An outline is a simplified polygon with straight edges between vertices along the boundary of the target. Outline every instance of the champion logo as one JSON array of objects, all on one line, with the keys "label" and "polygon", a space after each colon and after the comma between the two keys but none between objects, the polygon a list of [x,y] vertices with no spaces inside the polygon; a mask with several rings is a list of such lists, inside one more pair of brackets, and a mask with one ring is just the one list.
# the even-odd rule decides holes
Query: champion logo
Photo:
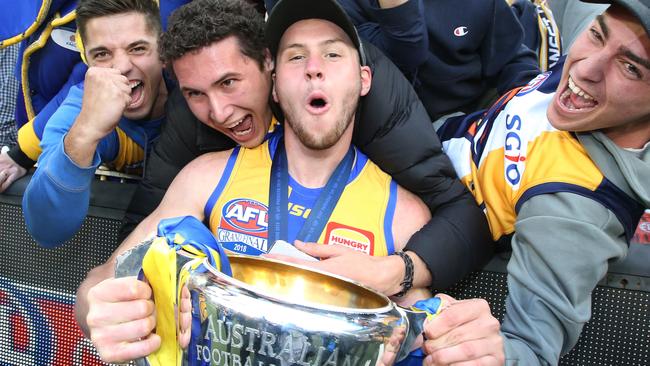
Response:
[{"label": "champion logo", "polygon": [[469,33],[468,28],[465,26],[460,26],[456,28],[455,28],[453,33],[454,33],[455,36],[460,37],[464,36]]}]

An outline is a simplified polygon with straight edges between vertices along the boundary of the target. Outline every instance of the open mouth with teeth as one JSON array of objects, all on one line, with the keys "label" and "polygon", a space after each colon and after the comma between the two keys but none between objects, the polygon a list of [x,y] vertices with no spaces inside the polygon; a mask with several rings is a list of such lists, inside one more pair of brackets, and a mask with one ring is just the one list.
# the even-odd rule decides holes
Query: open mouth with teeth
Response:
[{"label": "open mouth with teeth", "polygon": [[568,84],[564,92],[560,96],[559,101],[567,110],[574,111],[580,111],[589,110],[595,108],[598,104],[594,97],[584,91],[578,86],[576,84],[570,75],[568,79]]},{"label": "open mouth with teeth", "polygon": [[253,121],[251,115],[247,115],[238,121],[237,121],[235,125],[229,128],[233,135],[237,137],[245,137],[253,132]]},{"label": "open mouth with teeth", "polygon": [[131,89],[131,101],[127,108],[131,108],[139,106],[143,97],[144,85],[142,81],[138,80],[134,80],[129,82],[129,86]]}]

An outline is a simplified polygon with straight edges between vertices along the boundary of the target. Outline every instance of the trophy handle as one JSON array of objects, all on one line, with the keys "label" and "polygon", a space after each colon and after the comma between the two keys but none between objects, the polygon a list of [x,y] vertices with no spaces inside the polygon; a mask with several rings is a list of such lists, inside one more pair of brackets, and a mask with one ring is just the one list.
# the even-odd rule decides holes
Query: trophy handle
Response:
[{"label": "trophy handle", "polygon": [[416,311],[396,305],[396,308],[401,315],[407,328],[405,337],[400,346],[395,362],[401,361],[408,356],[411,351],[411,349],[418,337],[423,333],[424,327],[424,323],[427,318],[427,313],[422,311]]},{"label": "trophy handle", "polygon": [[442,300],[436,296],[428,299],[418,301],[408,309],[398,305],[395,306],[405,320],[407,327],[406,334],[396,358],[396,362],[404,359],[411,351],[413,345],[419,336],[423,334],[425,321],[429,318],[438,315],[442,308]]},{"label": "trophy handle", "polygon": [[154,239],[149,239],[119,255],[116,260],[115,273],[116,278],[132,276],[139,276],[142,269],[142,261],[146,253],[150,247]]}]

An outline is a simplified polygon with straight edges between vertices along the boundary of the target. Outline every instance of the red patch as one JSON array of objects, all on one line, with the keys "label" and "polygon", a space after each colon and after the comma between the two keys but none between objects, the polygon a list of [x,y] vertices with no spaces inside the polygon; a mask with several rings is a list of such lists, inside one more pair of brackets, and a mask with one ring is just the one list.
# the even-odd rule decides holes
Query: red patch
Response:
[{"label": "red patch", "polygon": [[327,244],[338,244],[370,255],[374,255],[374,234],[369,231],[341,224],[333,222],[329,222],[326,229],[325,242]]}]

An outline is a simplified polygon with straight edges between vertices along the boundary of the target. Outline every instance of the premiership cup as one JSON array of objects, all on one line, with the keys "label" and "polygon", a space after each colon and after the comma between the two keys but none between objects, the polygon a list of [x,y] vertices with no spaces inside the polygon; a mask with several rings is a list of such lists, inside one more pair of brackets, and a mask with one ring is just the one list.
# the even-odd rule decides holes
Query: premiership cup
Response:
[{"label": "premiership cup", "polygon": [[[230,255],[231,277],[217,270],[206,261],[190,270],[187,282],[192,301],[192,324],[190,345],[182,351],[182,365],[243,366],[375,366],[389,349],[397,355],[391,361],[398,361],[406,357],[415,341],[422,332],[427,312],[400,308],[386,296],[351,280],[302,266],[259,257]],[[132,275],[146,250],[146,246],[127,253],[118,260],[117,276]],[[137,360],[136,365],[151,365],[145,360]],[[391,341],[399,347],[388,345]]]}]

